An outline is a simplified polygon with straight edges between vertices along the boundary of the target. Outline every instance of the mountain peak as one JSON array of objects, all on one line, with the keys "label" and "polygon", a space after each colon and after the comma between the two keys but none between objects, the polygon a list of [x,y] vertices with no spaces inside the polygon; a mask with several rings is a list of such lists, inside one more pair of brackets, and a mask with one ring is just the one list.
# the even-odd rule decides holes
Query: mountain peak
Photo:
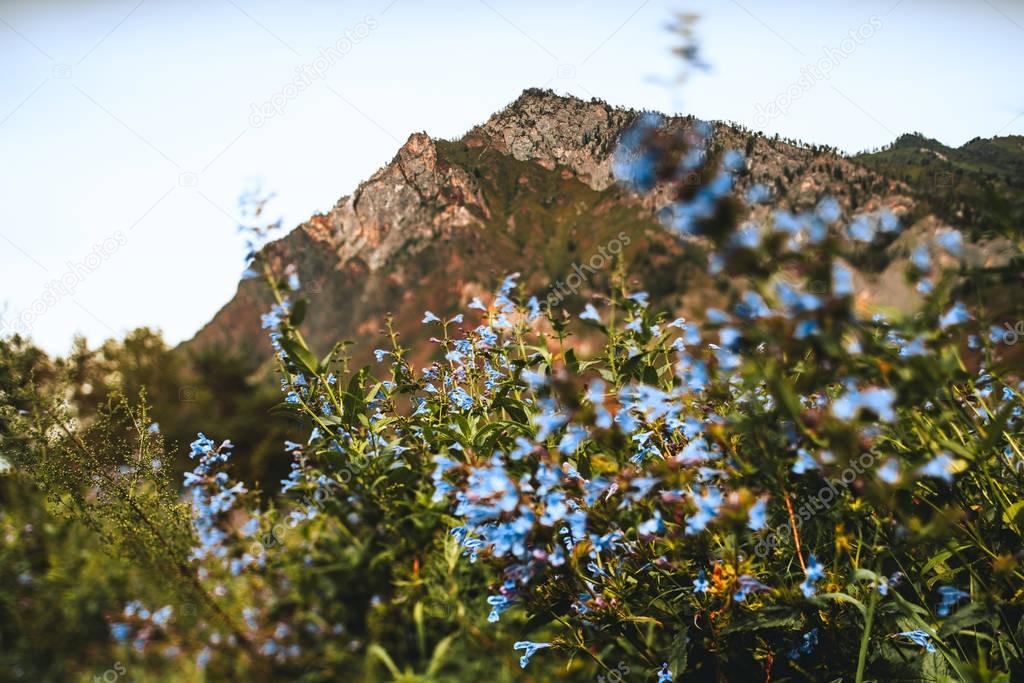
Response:
[{"label": "mountain peak", "polygon": [[610,168],[610,154],[620,134],[637,116],[635,111],[615,108],[600,100],[585,101],[573,96],[559,95],[549,90],[532,88],[526,90],[507,107],[490,117],[487,122],[471,130],[469,135],[482,136],[497,151],[521,161],[534,161],[549,169],[566,166],[593,189],[602,190],[614,183]]}]

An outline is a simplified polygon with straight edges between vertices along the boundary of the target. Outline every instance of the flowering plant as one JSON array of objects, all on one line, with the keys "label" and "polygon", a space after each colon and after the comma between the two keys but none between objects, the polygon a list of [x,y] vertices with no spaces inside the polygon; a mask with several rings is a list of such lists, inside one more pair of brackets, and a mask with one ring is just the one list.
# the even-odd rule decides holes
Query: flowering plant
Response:
[{"label": "flowering plant", "polygon": [[[747,220],[749,205],[770,202],[770,192],[757,184],[740,193],[746,163],[740,153],[716,148],[710,125],[668,130],[658,118],[644,115],[624,137],[614,163],[619,179],[639,191],[668,188],[662,215],[667,227],[707,255],[708,272],[719,281],[720,301],[693,321],[667,316],[645,292],[629,291],[621,275],[612,292],[586,306],[574,324],[545,310],[509,275],[489,300],[476,299],[452,319],[425,312],[437,361],[415,368],[390,325],[376,364],[345,375],[341,349],[320,360],[299,333],[305,308],[294,273],[280,280],[262,264],[277,302],[264,321],[277,357],[286,410],[309,424],[308,442],[288,445],[296,464],[282,488],[302,537],[231,564],[238,579],[295,570],[291,554],[302,553],[303,570],[288,581],[320,588],[270,597],[253,620],[267,654],[322,664],[322,643],[309,643],[298,623],[317,623],[316,633],[348,633],[366,613],[392,613],[411,603],[418,645],[352,642],[395,672],[422,659],[429,676],[446,670],[445,653],[452,643],[505,627],[523,670],[540,660],[569,662],[568,671],[610,675],[618,662],[665,682],[690,673],[709,679],[890,679],[930,674],[958,680],[998,680],[1020,661],[1020,482],[1022,390],[995,337],[982,334],[962,298],[984,272],[939,272],[938,253],[960,257],[963,241],[952,231],[918,247],[909,273],[925,296],[917,315],[888,317],[863,311],[852,266],[858,252],[895,239],[901,224],[885,208],[854,216],[828,196],[805,212],[774,211],[765,221]],[[329,605],[318,599],[355,552],[374,591],[363,607]],[[600,350],[584,358],[571,343],[574,328],[605,336]],[[442,613],[456,603],[458,619],[437,619],[437,638],[424,633],[425,612]],[[202,514],[196,528],[210,536]]]},{"label": "flowering plant", "polygon": [[[673,126],[643,115],[623,137],[613,167],[625,186],[661,197],[664,225],[704,257],[718,294],[693,321],[674,316],[645,292],[631,290],[621,269],[611,290],[569,320],[545,308],[512,273],[490,298],[475,297],[453,318],[423,312],[436,360],[416,368],[389,320],[375,364],[350,372],[344,344],[320,357],[300,333],[307,305],[296,270],[278,273],[257,256],[276,303],[261,321],[269,334],[284,397],[277,410],[304,424],[306,438],[285,445],[294,465],[275,498],[260,497],[230,476],[232,446],[200,435],[191,448],[195,468],[185,475],[192,525],[187,557],[174,545],[174,565],[199,593],[194,615],[175,631],[177,611],[133,602],[110,628],[139,651],[187,652],[215,678],[236,674],[309,680],[348,678],[410,680],[622,677],[624,672],[651,680],[936,680],[1005,681],[1020,670],[1022,654],[1022,417],[1024,387],[1000,336],[985,333],[977,294],[995,286],[984,271],[963,266],[960,234],[947,230],[917,245],[907,271],[924,296],[915,315],[883,315],[860,300],[854,263],[897,238],[902,228],[894,211],[881,207],[860,215],[827,195],[803,212],[765,211],[771,190],[747,181],[744,155],[718,146],[711,125]],[[137,429],[139,463],[157,437]],[[180,521],[182,508],[161,499],[159,510]],[[574,341],[602,337],[595,352]],[[940,254],[960,266],[943,271]]]}]

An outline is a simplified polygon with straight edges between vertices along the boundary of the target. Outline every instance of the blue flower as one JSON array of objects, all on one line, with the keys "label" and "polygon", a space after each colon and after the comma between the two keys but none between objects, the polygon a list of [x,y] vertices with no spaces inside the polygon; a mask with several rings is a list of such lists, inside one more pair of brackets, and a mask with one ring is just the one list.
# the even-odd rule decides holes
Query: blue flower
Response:
[{"label": "blue flower", "polygon": [[761,236],[758,226],[750,224],[746,224],[736,231],[732,236],[730,242],[731,246],[738,248],[753,250],[758,249],[761,243]]},{"label": "blue flower", "polygon": [[876,232],[876,227],[868,216],[862,215],[855,218],[847,228],[847,233],[850,238],[856,241],[865,242],[870,242],[874,239]]},{"label": "blue flower", "polygon": [[766,526],[766,520],[767,502],[763,497],[754,503],[748,511],[748,520],[747,527],[755,531],[762,529]]},{"label": "blue flower", "polygon": [[959,258],[963,252],[963,238],[961,233],[956,230],[947,230],[936,235],[936,241],[942,249],[952,256]]},{"label": "blue flower", "polygon": [[113,622],[110,626],[112,637],[119,642],[125,642],[130,637],[132,630],[128,624],[120,622]]},{"label": "blue flower", "polygon": [[819,631],[818,628],[813,628],[802,636],[800,644],[790,651],[789,656],[792,659],[798,659],[800,656],[808,654],[818,645],[819,640],[818,635]]},{"label": "blue flower", "polygon": [[798,456],[796,461],[791,467],[791,471],[797,474],[802,474],[810,470],[818,469],[818,463],[806,449],[800,448],[797,453]]},{"label": "blue flower", "polygon": [[538,427],[536,439],[539,442],[546,440],[551,433],[563,425],[568,419],[552,407],[546,407],[543,412],[533,417],[533,424]]},{"label": "blue flower", "polygon": [[384,358],[388,355],[389,351],[382,349],[375,349],[373,352],[375,358],[378,363],[382,362]]},{"label": "blue flower", "polygon": [[751,576],[747,575],[742,575],[737,579],[738,589],[733,597],[734,601],[739,602],[743,602],[751,593],[758,592],[771,591],[770,587],[760,582]]},{"label": "blue flower", "polygon": [[707,440],[701,436],[690,441],[676,457],[676,460],[684,464],[693,464],[713,459],[717,456],[710,448]]},{"label": "blue flower", "polygon": [[487,603],[492,606],[488,618],[488,622],[493,623],[499,621],[500,615],[511,607],[511,603],[504,595],[495,595],[487,597]]},{"label": "blue flower", "polygon": [[200,432],[197,439],[191,443],[191,449],[190,458],[194,458],[197,456],[203,456],[208,455],[214,451],[214,441],[208,438],[201,432]]},{"label": "blue flower", "polygon": [[638,304],[642,308],[647,308],[649,295],[646,291],[639,291],[631,294],[626,297]]},{"label": "blue flower", "polygon": [[449,392],[448,397],[453,406],[463,411],[468,411],[473,405],[473,399],[471,395],[466,392],[463,388],[458,387]]},{"label": "blue flower", "polygon": [[884,208],[879,211],[878,215],[879,227],[883,233],[895,233],[901,230],[900,220],[889,210]]},{"label": "blue flower", "polygon": [[527,302],[527,307],[529,311],[527,318],[527,322],[532,322],[538,318],[539,318],[542,312],[539,302],[535,296],[532,296]]},{"label": "blue flower", "polygon": [[748,290],[743,295],[740,302],[736,304],[734,309],[737,316],[743,319],[750,320],[770,317],[772,314],[765,301],[761,295],[753,291]]},{"label": "blue flower", "polygon": [[579,315],[581,320],[591,320],[599,324],[602,322],[599,314],[595,307],[591,303],[587,303],[584,312]]},{"label": "blue flower", "polygon": [[949,615],[952,607],[956,605],[959,601],[970,598],[969,594],[952,586],[940,586],[938,590],[942,601],[937,609],[938,616],[945,617]]},{"label": "blue flower", "polygon": [[912,253],[911,258],[911,262],[916,269],[922,273],[926,274],[930,272],[931,268],[931,258],[928,249],[922,245],[916,248]]},{"label": "blue flower", "polygon": [[588,430],[584,427],[578,424],[574,424],[569,426],[559,443],[558,449],[561,454],[566,455],[570,455],[574,453],[582,442],[589,436]]},{"label": "blue flower", "polygon": [[815,582],[816,582],[824,577],[823,567],[818,562],[814,554],[809,557],[805,572],[805,579],[801,584],[801,589],[805,597],[811,597],[816,594]]},{"label": "blue flower", "polygon": [[764,184],[759,183],[750,187],[746,194],[746,201],[751,204],[766,204],[770,202],[772,198],[770,189]]},{"label": "blue flower", "polygon": [[802,340],[812,336],[816,336],[820,334],[820,326],[817,320],[811,319],[801,321],[796,325],[793,336],[796,340]]},{"label": "blue flower", "polygon": [[850,389],[842,396],[834,401],[832,405],[832,412],[838,418],[845,421],[850,421],[856,418],[863,408],[876,414],[881,421],[891,422],[896,418],[893,406],[896,396],[894,390],[875,387],[870,387],[863,390]]},{"label": "blue flower", "polygon": [[940,479],[950,485],[953,481],[954,460],[948,452],[943,452],[924,465],[918,470],[921,475],[934,478]]},{"label": "blue flower", "polygon": [[427,324],[433,322],[440,322],[440,318],[438,318],[435,314],[430,311],[426,311],[423,319],[421,324]]},{"label": "blue flower", "polygon": [[656,510],[652,518],[642,523],[637,527],[638,533],[642,536],[652,536],[664,533],[665,528],[660,511]]},{"label": "blue flower", "polygon": [[723,499],[719,490],[713,487],[707,487],[700,496],[690,496],[697,509],[695,513],[686,521],[686,534],[695,534],[703,531],[711,520],[718,516]]},{"label": "blue flower", "polygon": [[909,342],[903,343],[899,351],[899,355],[902,357],[909,357],[922,356],[926,355],[926,349],[923,337],[917,337]]},{"label": "blue flower", "polygon": [[964,304],[960,302],[956,302],[945,314],[940,317],[939,322],[940,328],[944,330],[952,326],[962,324],[968,322],[971,318],[969,313]]},{"label": "blue flower", "polygon": [[722,163],[724,168],[729,171],[738,172],[744,169],[746,163],[744,155],[736,149],[730,149],[724,154]]},{"label": "blue flower", "polygon": [[890,485],[894,485],[898,483],[900,479],[900,472],[898,462],[893,458],[889,458],[876,472],[879,479],[885,483]]},{"label": "blue flower", "polygon": [[667,662],[663,664],[661,669],[658,673],[658,683],[672,683],[674,675],[670,669]]},{"label": "blue flower", "polygon": [[815,214],[820,220],[826,224],[832,224],[838,222],[841,217],[842,211],[838,202],[833,197],[824,197],[818,204],[815,209]]},{"label": "blue flower", "polygon": [[709,589],[710,584],[703,569],[701,569],[693,582],[694,592],[697,593],[707,593]]},{"label": "blue flower", "polygon": [[906,637],[919,646],[924,647],[927,652],[932,653],[936,651],[936,647],[932,644],[930,635],[924,631],[919,629],[910,631],[902,632],[895,634],[898,636]]},{"label": "blue flower", "polygon": [[662,125],[663,119],[656,114],[644,113],[620,137],[619,144],[614,153],[612,163],[612,173],[617,180],[639,192],[646,192],[654,187],[657,177],[657,167],[663,155],[662,151],[656,146],[648,143],[648,136]]},{"label": "blue flower", "polygon": [[527,666],[530,658],[540,649],[546,648],[552,645],[549,643],[537,643],[529,641],[516,641],[513,646],[513,650],[526,650],[519,660],[521,668],[525,669]]},{"label": "blue flower", "polygon": [[834,262],[832,268],[832,295],[839,297],[845,297],[853,295],[854,291],[853,279],[851,270],[840,263]]}]

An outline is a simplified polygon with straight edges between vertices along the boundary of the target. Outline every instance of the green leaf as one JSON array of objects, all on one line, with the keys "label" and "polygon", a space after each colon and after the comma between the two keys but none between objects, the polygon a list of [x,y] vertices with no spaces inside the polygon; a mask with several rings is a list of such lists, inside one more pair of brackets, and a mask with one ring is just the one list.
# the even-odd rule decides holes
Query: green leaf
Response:
[{"label": "green leaf", "polygon": [[375,643],[367,647],[367,654],[381,661],[392,675],[397,678],[402,674],[386,651],[379,645]]},{"label": "green leaf", "polygon": [[568,349],[565,354],[565,361],[567,369],[574,374],[579,373],[580,364],[573,349]]},{"label": "green leaf", "polygon": [[689,637],[689,628],[683,625],[676,634],[670,646],[669,655],[670,670],[681,677],[687,670]]},{"label": "green leaf", "polygon": [[833,600],[837,602],[842,602],[850,604],[857,608],[862,617],[866,618],[867,614],[866,606],[860,601],[845,593],[825,593],[816,597],[825,600]]},{"label": "green leaf", "polygon": [[352,424],[353,417],[362,412],[365,403],[363,397],[364,392],[363,390],[364,382],[370,371],[369,366],[365,366],[350,378],[348,387],[346,392],[342,399],[344,415],[349,424]]},{"label": "green leaf", "polygon": [[296,301],[293,305],[289,320],[290,324],[294,327],[299,327],[304,320],[308,309],[308,300],[304,298]]},{"label": "green leaf", "polygon": [[440,669],[444,664],[446,657],[454,638],[454,633],[442,639],[435,648],[426,672],[427,676],[435,676]]},{"label": "green leaf", "polygon": [[943,639],[949,636],[954,635],[968,628],[984,623],[994,625],[999,622],[996,617],[985,605],[973,603],[965,606],[958,610],[945,621],[938,631],[938,636]]},{"label": "green leaf", "polygon": [[738,617],[728,626],[721,630],[721,634],[748,632],[753,632],[766,629],[783,629],[793,631],[800,630],[804,624],[804,618],[801,613],[789,607],[778,606],[780,607],[765,607],[755,612]]},{"label": "green leaf", "polygon": [[1013,504],[1003,512],[1003,519],[1006,524],[1014,528],[1014,530],[1020,533],[1021,525],[1024,520],[1021,519],[1022,513],[1024,513],[1024,499]]},{"label": "green leaf", "polygon": [[279,340],[280,345],[287,355],[289,359],[298,367],[313,376],[317,375],[318,368],[316,358],[309,349],[290,337],[282,336]]}]

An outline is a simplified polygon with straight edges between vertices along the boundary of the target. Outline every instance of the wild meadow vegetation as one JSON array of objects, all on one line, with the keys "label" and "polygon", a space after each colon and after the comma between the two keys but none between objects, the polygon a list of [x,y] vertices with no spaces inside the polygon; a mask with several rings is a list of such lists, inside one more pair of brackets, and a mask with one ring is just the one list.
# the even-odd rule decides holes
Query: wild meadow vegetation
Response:
[{"label": "wild meadow vegetation", "polygon": [[[807,212],[773,211],[763,224],[747,221],[750,206],[774,201],[770,187],[735,190],[748,165],[740,152],[719,147],[709,126],[666,127],[656,116],[642,116],[622,138],[615,156],[615,175],[635,192],[661,191],[665,229],[702,252],[722,305],[692,320],[676,319],[619,270],[607,292],[570,315],[520,286],[513,272],[451,319],[423,312],[435,361],[416,366],[390,321],[371,365],[352,368],[346,345],[311,349],[300,332],[309,305],[295,271],[276,272],[258,253],[250,269],[264,277],[276,303],[262,320],[281,391],[269,417],[257,394],[212,420],[216,427],[193,437],[184,473],[147,406],[175,399],[146,391],[168,384],[138,368],[142,353],[123,353],[116,371],[141,379],[124,394],[81,395],[82,375],[97,359],[48,360],[23,339],[0,340],[0,453],[10,471],[0,479],[0,676],[1,680],[578,681],[1012,681],[1024,675],[1024,393],[1016,337],[987,307],[992,292],[1005,291],[1020,269],[969,267],[961,260],[965,240],[952,228],[921,239],[906,272],[923,296],[918,312],[886,316],[861,300],[852,262],[898,238],[901,220],[885,209],[852,216],[827,195]],[[252,482],[246,450],[286,432],[281,482]],[[240,369],[225,380],[246,386]]]}]

